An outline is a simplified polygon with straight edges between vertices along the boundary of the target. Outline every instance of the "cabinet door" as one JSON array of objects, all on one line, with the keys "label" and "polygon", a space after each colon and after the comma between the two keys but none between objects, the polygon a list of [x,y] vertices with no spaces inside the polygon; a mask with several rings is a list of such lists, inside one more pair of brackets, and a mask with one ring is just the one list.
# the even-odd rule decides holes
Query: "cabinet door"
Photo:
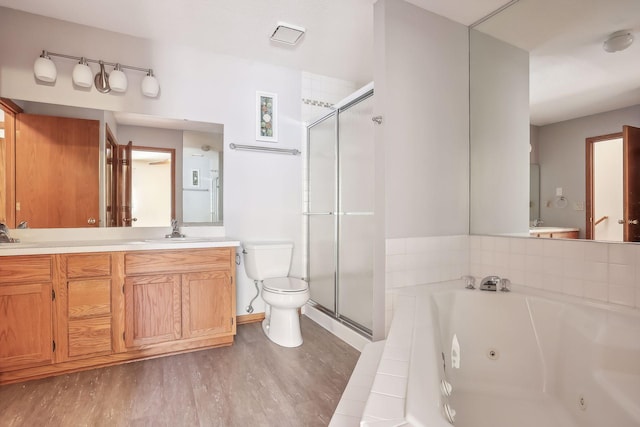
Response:
[{"label": "cabinet door", "polygon": [[53,350],[52,345],[52,287],[50,283],[37,283],[33,284],[0,285],[0,371],[6,371],[14,369],[48,364],[52,363]]},{"label": "cabinet door", "polygon": [[220,271],[192,273],[182,274],[182,292],[183,310],[182,314],[183,332],[183,338],[210,336],[233,333],[232,299],[233,295],[231,277],[228,272]]},{"label": "cabinet door", "polygon": [[181,338],[181,308],[180,275],[165,274],[167,275],[157,275],[130,277],[125,278],[125,343],[127,347],[139,346],[175,340]]}]

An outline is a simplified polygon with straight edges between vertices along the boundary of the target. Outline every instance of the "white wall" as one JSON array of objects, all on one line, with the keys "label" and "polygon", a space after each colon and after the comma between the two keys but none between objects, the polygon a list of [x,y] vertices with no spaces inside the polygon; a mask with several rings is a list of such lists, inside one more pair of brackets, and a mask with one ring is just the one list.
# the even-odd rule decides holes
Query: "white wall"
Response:
[{"label": "white wall", "polygon": [[468,53],[467,28],[444,18],[399,0],[378,0],[374,6],[374,65],[375,99],[374,114],[383,116],[383,124],[375,128],[375,151],[375,210],[376,232],[374,250],[374,338],[378,338],[384,329],[385,308],[386,257],[385,246],[389,239],[419,238],[468,233],[469,213],[469,190]]},{"label": "white wall", "polygon": [[[295,70],[213,53],[189,47],[160,43],[32,15],[0,7],[0,95],[5,97],[110,110],[151,114],[166,117],[225,124],[225,186],[224,203],[225,229],[229,237],[241,240],[286,239],[295,243],[292,273],[302,275],[301,239],[302,185],[300,156],[287,156],[231,151],[228,143],[267,145],[255,141],[255,92],[259,90],[278,93],[279,109],[279,147],[301,149],[301,73]],[[58,71],[58,81],[53,85],[35,82],[32,65],[42,49],[73,55],[81,55],[143,67],[153,68],[161,86],[160,96],[155,100],[141,96],[139,89],[143,73],[125,71],[129,80],[129,89],[126,94],[100,94],[95,89],[77,90],[72,87],[71,72],[75,61],[54,58]],[[238,269],[238,314],[244,314],[244,308],[253,295],[253,283],[248,282],[241,265]],[[258,305],[257,312],[264,306]]]},{"label": "white wall", "polygon": [[467,27],[400,0],[381,0],[375,4],[375,13],[381,15],[376,22],[375,33],[382,31],[375,43],[376,54],[382,57],[375,65],[374,76],[378,109],[384,120],[377,145],[384,153],[386,212],[386,237],[391,238],[461,234],[468,233],[469,181],[469,121],[468,48]]},{"label": "white wall", "polygon": [[470,37],[471,56],[470,61],[471,74],[470,87],[470,117],[471,135],[470,154],[471,158],[470,203],[470,229],[473,234],[528,233],[529,220],[529,173],[528,166],[530,161],[529,108],[529,56],[527,52],[493,38],[476,30],[471,30]]},{"label": "white wall", "polygon": [[170,207],[171,205],[171,194],[169,190],[171,183],[171,163],[153,165],[147,160],[132,160],[132,202],[131,211],[132,217],[138,219],[131,225],[134,227],[152,227],[165,226],[170,223],[171,219]]}]

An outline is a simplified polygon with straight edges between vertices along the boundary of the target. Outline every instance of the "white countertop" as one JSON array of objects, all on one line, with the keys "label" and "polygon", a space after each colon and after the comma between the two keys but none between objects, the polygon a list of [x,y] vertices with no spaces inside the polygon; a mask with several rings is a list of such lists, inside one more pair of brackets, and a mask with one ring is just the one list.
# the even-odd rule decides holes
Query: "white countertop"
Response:
[{"label": "white countertop", "polygon": [[240,247],[240,241],[217,237],[210,237],[162,238],[156,238],[87,240],[83,241],[51,241],[8,243],[0,243],[0,256],[52,254],[88,252],[104,252],[127,251],[156,250],[226,247]]},{"label": "white countertop", "polygon": [[529,234],[547,233],[551,233],[570,232],[579,231],[579,228],[571,227],[531,227],[529,231],[531,233]]}]

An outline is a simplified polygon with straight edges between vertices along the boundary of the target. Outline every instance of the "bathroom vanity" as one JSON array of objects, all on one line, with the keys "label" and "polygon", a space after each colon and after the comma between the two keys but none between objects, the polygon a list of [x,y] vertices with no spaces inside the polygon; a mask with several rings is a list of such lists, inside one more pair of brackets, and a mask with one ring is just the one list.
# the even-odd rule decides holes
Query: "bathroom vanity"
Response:
[{"label": "bathroom vanity", "polygon": [[543,238],[552,238],[573,239],[577,239],[579,236],[579,228],[563,227],[535,227],[530,229],[530,236],[534,237]]},{"label": "bathroom vanity", "polygon": [[232,344],[236,330],[235,314],[235,249],[240,242],[213,239],[188,242],[158,241],[64,242],[60,245],[18,244],[0,247],[0,375],[0,384],[36,378],[164,355]]}]

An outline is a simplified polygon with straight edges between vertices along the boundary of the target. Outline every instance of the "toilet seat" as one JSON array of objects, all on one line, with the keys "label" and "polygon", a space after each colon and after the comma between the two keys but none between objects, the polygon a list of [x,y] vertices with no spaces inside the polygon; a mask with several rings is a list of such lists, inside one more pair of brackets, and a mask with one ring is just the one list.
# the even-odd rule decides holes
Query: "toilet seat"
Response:
[{"label": "toilet seat", "polygon": [[289,277],[281,277],[279,278],[275,278],[265,279],[262,284],[263,290],[275,293],[284,294],[294,294],[306,292],[308,291],[308,283],[301,279]]}]

